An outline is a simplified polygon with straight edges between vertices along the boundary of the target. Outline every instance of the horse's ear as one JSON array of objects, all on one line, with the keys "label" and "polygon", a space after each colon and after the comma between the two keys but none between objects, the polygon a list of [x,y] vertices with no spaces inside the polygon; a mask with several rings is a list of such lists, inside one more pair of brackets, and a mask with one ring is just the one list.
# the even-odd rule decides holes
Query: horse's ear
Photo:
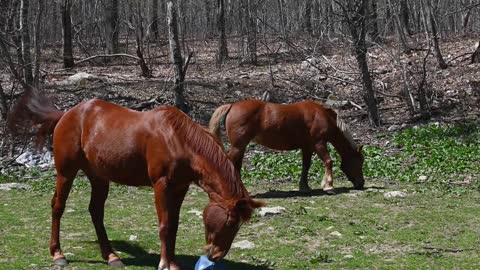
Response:
[{"label": "horse's ear", "polygon": [[260,207],[265,206],[265,203],[261,201],[257,201],[249,199],[241,199],[236,202],[236,203],[235,207],[239,214],[242,220],[243,221],[247,221],[250,219],[253,209]]},{"label": "horse's ear", "polygon": [[252,200],[250,200],[250,205],[253,209],[266,206],[266,203],[262,201]]},{"label": "horse's ear", "polygon": [[252,212],[248,202],[247,199],[241,199],[237,201],[235,205],[235,208],[240,217],[242,221],[246,221],[250,219],[251,215],[251,211]]},{"label": "horse's ear", "polygon": [[358,153],[362,153],[363,147],[363,145],[360,145],[357,149],[357,151]]}]

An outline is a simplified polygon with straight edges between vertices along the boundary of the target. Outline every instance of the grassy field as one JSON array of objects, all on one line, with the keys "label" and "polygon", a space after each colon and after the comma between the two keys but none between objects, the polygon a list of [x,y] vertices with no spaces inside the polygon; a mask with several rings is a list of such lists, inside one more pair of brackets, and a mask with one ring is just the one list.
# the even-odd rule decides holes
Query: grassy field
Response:
[{"label": "grassy field", "polygon": [[[480,132],[475,125],[462,126],[429,126],[425,128],[407,130],[387,138],[399,151],[388,151],[380,147],[367,147],[366,190],[360,191],[351,190],[351,186],[335,167],[337,195],[328,196],[317,190],[310,196],[303,196],[296,192],[301,162],[297,153],[257,153],[252,156],[244,173],[244,181],[251,193],[271,206],[282,206],[287,210],[279,215],[260,217],[257,213],[250,223],[244,225],[234,241],[248,240],[256,245],[253,249],[231,249],[225,260],[226,269],[480,269],[480,249],[479,180]],[[29,183],[33,188],[26,190],[0,191],[0,269],[41,269],[50,268],[51,259],[48,253],[50,226],[50,200],[54,189],[53,172],[19,171],[1,177],[0,182],[16,181]],[[131,188],[113,185],[107,202],[105,222],[110,238],[129,269],[157,269],[159,243],[152,190],[148,188]],[[63,249],[70,263],[67,269],[108,269],[101,257],[88,211],[89,186],[85,179],[79,178],[75,182],[62,222],[61,238]],[[178,259],[185,269],[192,269],[197,257],[203,254],[204,232],[202,221],[192,210],[201,211],[207,202],[206,193],[192,185],[183,205],[176,252]],[[312,188],[318,189],[322,174],[321,166],[317,159],[310,175]],[[386,199],[383,194],[393,190],[405,192],[406,197]],[[41,181],[23,180],[26,178],[41,179]]]}]

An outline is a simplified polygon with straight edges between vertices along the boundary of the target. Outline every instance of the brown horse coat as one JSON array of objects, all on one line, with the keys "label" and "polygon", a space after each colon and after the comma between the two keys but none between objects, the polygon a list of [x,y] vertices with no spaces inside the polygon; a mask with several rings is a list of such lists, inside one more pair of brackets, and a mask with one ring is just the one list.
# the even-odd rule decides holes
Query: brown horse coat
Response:
[{"label": "brown horse coat", "polygon": [[303,157],[302,175],[299,188],[306,191],[310,190],[307,179],[308,170],[310,166],[312,155],[315,151],[325,164],[326,170],[324,180],[324,190],[329,192],[333,191],[332,162],[327,150],[326,143],[330,142],[339,153],[342,159],[342,169],[357,188],[362,188],[364,183],[362,170],[363,158],[360,147],[356,146],[346,125],[335,111],[315,101],[307,100],[291,104],[281,104],[269,103],[257,100],[247,100],[221,106],[212,115],[209,126],[211,132],[220,138],[220,124],[224,118],[227,136],[231,145],[229,156],[234,163],[238,171],[240,171],[245,150],[249,142],[253,141],[268,148],[279,150],[288,150],[301,149]]},{"label": "brown horse coat", "polygon": [[148,112],[138,112],[102,100],[90,100],[82,102],[65,113],[56,109],[51,101],[34,91],[30,91],[20,98],[10,117],[10,128],[17,131],[22,125],[28,127],[31,121],[38,126],[38,141],[42,143],[47,135],[53,132],[53,142],[55,165],[57,173],[55,194],[52,199],[52,228],[50,251],[55,264],[63,265],[67,263],[60,247],[60,221],[71,186],[78,170],[84,171],[91,183],[92,191],[89,209],[100,245],[103,258],[111,265],[123,265],[113,250],[108,239],[103,222],[105,201],[108,195],[109,182],[135,186],[152,186],[154,190],[155,202],[159,223],[159,235],[161,242],[161,257],[159,269],[179,269],[174,259],[175,242],[178,225],[180,208],[190,183],[194,182],[207,192],[211,202],[204,209],[205,236],[207,242],[206,251],[211,260],[218,260],[225,256],[241,224],[249,219],[253,209],[264,204],[251,200],[238,174],[214,137],[176,108],[168,106],[162,106]]}]

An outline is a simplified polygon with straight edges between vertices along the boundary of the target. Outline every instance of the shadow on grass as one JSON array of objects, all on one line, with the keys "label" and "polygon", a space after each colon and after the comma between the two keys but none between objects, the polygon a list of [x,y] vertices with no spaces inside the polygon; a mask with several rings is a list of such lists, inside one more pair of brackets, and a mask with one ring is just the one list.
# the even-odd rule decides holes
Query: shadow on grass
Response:
[{"label": "shadow on grass", "polygon": [[[351,191],[358,192],[362,191],[356,190],[352,187],[340,187],[335,189],[335,194],[331,194],[326,192],[321,189],[314,189],[310,192],[294,191],[290,191],[272,190],[262,193],[255,194],[250,197],[254,198],[262,198],[266,199],[271,198],[281,198],[304,197],[324,196],[328,195],[329,196],[353,192]],[[385,189],[382,187],[368,187],[368,189]]]},{"label": "shadow on grass", "polygon": [[[130,242],[124,241],[117,241],[111,241],[113,248],[116,250],[130,255],[131,257],[126,258],[122,258],[123,263],[127,266],[136,266],[149,268],[153,269],[157,269],[158,265],[160,259],[159,254],[153,253],[149,253],[139,245]],[[227,260],[222,260],[226,270],[227,269],[234,269],[270,270],[270,268],[263,266],[258,266],[245,263],[235,262]],[[176,259],[182,269],[194,269],[195,264],[198,259],[198,256],[182,255],[176,255]]]}]

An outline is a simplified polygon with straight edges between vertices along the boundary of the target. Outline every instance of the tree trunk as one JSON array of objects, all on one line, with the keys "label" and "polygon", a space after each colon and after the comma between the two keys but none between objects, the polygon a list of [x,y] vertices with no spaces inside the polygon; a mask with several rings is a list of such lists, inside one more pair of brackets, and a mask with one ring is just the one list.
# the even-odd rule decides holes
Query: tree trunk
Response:
[{"label": "tree trunk", "polygon": [[313,3],[311,2],[314,0],[306,0],[305,6],[305,10],[303,26],[306,33],[307,33],[311,36],[313,32],[312,29],[312,7]]},{"label": "tree trunk", "polygon": [[2,119],[6,121],[7,120],[8,112],[8,108],[7,101],[6,97],[5,92],[2,86],[2,82],[0,79],[0,110],[2,118]]},{"label": "tree trunk", "polygon": [[34,35],[35,59],[34,64],[33,75],[33,86],[37,88],[39,87],[40,75],[40,68],[41,62],[40,64],[41,56],[41,39],[42,35],[41,34],[42,22],[44,18],[43,16],[44,6],[44,0],[38,0],[38,4],[35,24]]},{"label": "tree trunk", "polygon": [[433,42],[433,46],[435,54],[436,59],[440,69],[446,69],[448,66],[444,60],[442,55],[441,53],[438,35],[436,19],[435,17],[433,8],[429,0],[426,0],[427,6],[427,15],[430,25],[431,34],[431,38]]},{"label": "tree trunk", "polygon": [[64,68],[73,68],[74,66],[73,50],[72,41],[72,30],[70,10],[71,10],[71,0],[64,0],[61,7],[62,11],[62,30],[63,36],[63,62]]},{"label": "tree trunk", "polygon": [[178,27],[177,16],[177,7],[172,0],[167,1],[167,19],[169,36],[170,56],[172,62],[174,66],[175,72],[175,106],[186,113],[188,110],[183,92],[184,92],[184,76],[182,58],[180,45],[178,33],[179,32]]},{"label": "tree trunk", "polygon": [[403,27],[406,31],[409,36],[413,35],[413,33],[410,27],[410,17],[408,5],[407,0],[401,0],[400,3],[400,16],[401,22],[403,25]]},{"label": "tree trunk", "polygon": [[377,4],[377,0],[369,0],[370,4],[367,9],[368,13],[369,21],[368,19],[368,24],[371,25],[370,33],[372,41],[375,42],[379,42],[380,38],[378,26]]},{"label": "tree trunk", "polygon": [[228,56],[227,42],[225,28],[225,13],[224,0],[217,0],[217,19],[218,41],[217,62],[217,64],[222,64]]},{"label": "tree trunk", "polygon": [[151,11],[150,22],[151,20],[150,27],[150,32],[153,36],[155,41],[158,41],[159,39],[159,30],[158,23],[159,19],[158,12],[159,7],[158,2],[160,0],[151,0]]},{"label": "tree trunk", "polygon": [[212,30],[211,15],[211,6],[210,1],[212,0],[204,0],[205,13],[206,27],[206,37],[209,38],[211,37]]},{"label": "tree trunk", "polygon": [[[405,24],[400,22],[402,20],[396,12],[392,15],[391,19],[394,26],[397,32],[400,43],[402,53],[403,52],[409,52],[411,49],[407,43],[407,39],[405,33],[406,30],[404,30]],[[387,4],[388,4],[389,9],[394,10],[394,7],[391,1],[392,0],[388,0]]]},{"label": "tree trunk", "polygon": [[20,15],[20,21],[21,43],[21,54],[23,65],[23,71],[25,83],[29,85],[33,84],[32,62],[32,58],[30,49],[31,45],[29,30],[29,23],[28,25],[29,17],[29,0],[20,0],[20,7],[21,10]]},{"label": "tree trunk", "polygon": [[118,0],[106,0],[105,7],[105,37],[106,49],[108,54],[114,54],[119,52],[118,47],[118,37],[119,29],[118,19],[119,9]]},{"label": "tree trunk", "polygon": [[131,17],[133,17],[135,21],[134,23],[136,27],[135,28],[136,44],[137,48],[136,49],[136,53],[139,59],[138,61],[137,61],[140,67],[142,72],[141,75],[144,77],[151,77],[151,72],[146,63],[143,55],[144,49],[144,29],[142,19],[142,15],[141,2],[135,2],[135,7],[134,11],[131,12],[135,14]]},{"label": "tree trunk", "polygon": [[256,65],[257,63],[257,49],[256,26],[255,22],[256,18],[256,10],[253,6],[255,0],[246,0],[241,2],[244,4],[244,12],[246,28],[247,38],[247,48],[248,52],[249,60],[251,64]]},{"label": "tree trunk", "polygon": [[[368,5],[368,0],[362,0],[362,2],[357,4],[359,9],[352,11],[356,14],[348,14],[347,8],[343,7],[342,8],[344,12],[344,17],[347,18],[347,22],[351,33],[357,63],[362,74],[362,82],[364,93],[363,98],[367,106],[369,121],[372,126],[380,126],[380,120],[375,95],[374,93],[372,80],[369,71],[367,59],[367,48],[365,40],[367,29],[366,20],[366,16]],[[350,10],[354,9],[350,6]],[[351,2],[347,5],[352,5]]]}]

